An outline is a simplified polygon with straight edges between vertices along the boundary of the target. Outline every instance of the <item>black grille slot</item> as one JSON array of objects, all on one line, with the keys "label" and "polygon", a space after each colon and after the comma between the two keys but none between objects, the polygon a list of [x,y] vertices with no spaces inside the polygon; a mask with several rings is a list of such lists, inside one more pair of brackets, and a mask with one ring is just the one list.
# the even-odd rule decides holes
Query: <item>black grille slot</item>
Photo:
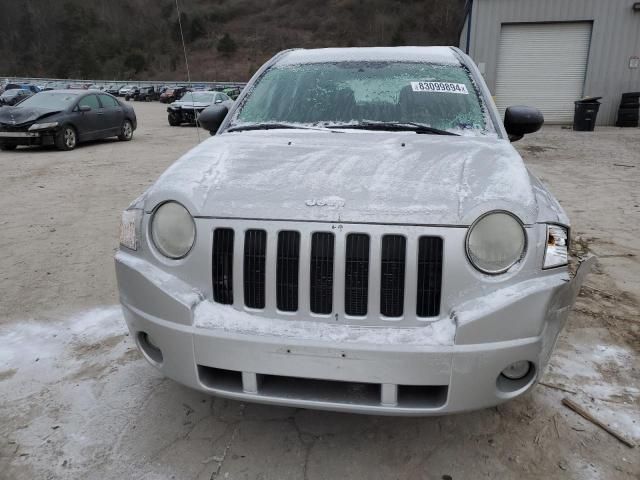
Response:
[{"label": "black grille slot", "polygon": [[442,278],[442,264],[443,242],[441,238],[437,237],[420,237],[419,241],[418,262],[417,295],[417,305],[416,312],[418,317],[429,317],[438,316],[440,312],[441,282]]},{"label": "black grille slot", "polygon": [[332,233],[322,232],[317,232],[312,235],[311,255],[310,262],[310,309],[313,313],[322,314],[330,314],[332,311],[333,287],[334,237]]},{"label": "black grille slot", "polygon": [[213,239],[212,272],[213,294],[214,302],[225,304],[233,304],[233,264],[234,242],[234,230],[226,228],[219,228],[214,231]]},{"label": "black grille slot", "polygon": [[345,278],[345,311],[346,315],[361,316],[367,315],[368,291],[369,263],[369,239],[368,235],[362,234],[348,234],[346,241]]},{"label": "black grille slot", "polygon": [[300,236],[299,232],[291,231],[281,231],[278,235],[277,260],[276,271],[276,286],[277,306],[278,310],[292,312],[298,310],[298,284],[300,249]]},{"label": "black grille slot", "polygon": [[405,276],[406,240],[403,236],[397,235],[385,235],[382,239],[381,261],[380,310],[381,314],[388,317],[399,317],[403,315]]},{"label": "black grille slot", "polygon": [[265,308],[265,280],[267,236],[265,230],[246,230],[245,235],[243,272],[244,300],[246,306],[250,308],[261,309]]}]

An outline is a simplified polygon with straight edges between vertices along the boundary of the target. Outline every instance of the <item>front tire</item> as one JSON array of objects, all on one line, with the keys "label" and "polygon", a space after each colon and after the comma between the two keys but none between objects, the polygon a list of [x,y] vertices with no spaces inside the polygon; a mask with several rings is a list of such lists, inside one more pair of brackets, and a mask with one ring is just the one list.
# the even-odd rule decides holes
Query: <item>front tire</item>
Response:
[{"label": "front tire", "polygon": [[56,136],[55,143],[56,148],[63,151],[68,151],[72,150],[76,147],[77,143],[77,133],[74,127],[69,125],[65,125]]},{"label": "front tire", "polygon": [[180,118],[174,113],[169,113],[168,118],[168,122],[170,126],[179,126],[181,122],[180,123]]},{"label": "front tire", "polygon": [[129,141],[132,139],[133,135],[133,127],[132,123],[128,120],[125,120],[121,128],[121,134],[117,137],[121,141]]}]

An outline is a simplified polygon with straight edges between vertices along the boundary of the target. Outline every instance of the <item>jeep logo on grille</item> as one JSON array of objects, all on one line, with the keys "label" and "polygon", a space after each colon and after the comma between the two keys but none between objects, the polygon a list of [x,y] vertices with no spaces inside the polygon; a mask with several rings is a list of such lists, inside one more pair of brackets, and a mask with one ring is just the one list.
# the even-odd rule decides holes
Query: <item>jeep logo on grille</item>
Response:
[{"label": "jeep logo on grille", "polygon": [[305,205],[312,207],[323,207],[340,208],[345,206],[345,200],[339,197],[329,197],[325,198],[313,199],[306,200]]}]

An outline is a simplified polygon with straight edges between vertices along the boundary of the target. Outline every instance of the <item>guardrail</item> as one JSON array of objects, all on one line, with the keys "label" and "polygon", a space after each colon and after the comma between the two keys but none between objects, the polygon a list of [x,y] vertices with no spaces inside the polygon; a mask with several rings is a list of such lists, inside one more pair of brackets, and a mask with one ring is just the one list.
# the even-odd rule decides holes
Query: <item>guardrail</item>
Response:
[{"label": "guardrail", "polygon": [[66,79],[4,76],[0,75],[0,84],[8,83],[31,84],[43,86],[49,83],[83,84],[114,85],[132,85],[140,87],[143,86],[169,86],[171,87],[189,85],[196,86],[203,86],[206,88],[243,88],[247,82],[222,82],[200,81],[162,81],[154,80],[144,81],[138,80],[128,81],[124,80],[84,79]]}]

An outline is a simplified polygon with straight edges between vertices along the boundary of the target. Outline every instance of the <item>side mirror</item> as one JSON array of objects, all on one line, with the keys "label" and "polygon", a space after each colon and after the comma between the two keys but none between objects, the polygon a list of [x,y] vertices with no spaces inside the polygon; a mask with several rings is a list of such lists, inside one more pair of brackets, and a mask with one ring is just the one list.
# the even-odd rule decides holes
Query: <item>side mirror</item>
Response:
[{"label": "side mirror", "polygon": [[213,135],[218,129],[226,116],[228,112],[228,107],[221,105],[211,105],[203,110],[198,117],[198,123]]},{"label": "side mirror", "polygon": [[544,122],[544,118],[541,112],[537,109],[533,107],[521,106],[511,106],[505,110],[504,125],[509,137],[512,142],[519,140],[526,134],[532,133],[538,131],[542,126]]},{"label": "side mirror", "polygon": [[87,105],[82,105],[78,107],[78,110],[81,112],[87,112],[91,111],[91,107]]},{"label": "side mirror", "polygon": [[222,102],[222,100],[220,99],[216,99],[214,103],[217,104],[223,103]]}]

